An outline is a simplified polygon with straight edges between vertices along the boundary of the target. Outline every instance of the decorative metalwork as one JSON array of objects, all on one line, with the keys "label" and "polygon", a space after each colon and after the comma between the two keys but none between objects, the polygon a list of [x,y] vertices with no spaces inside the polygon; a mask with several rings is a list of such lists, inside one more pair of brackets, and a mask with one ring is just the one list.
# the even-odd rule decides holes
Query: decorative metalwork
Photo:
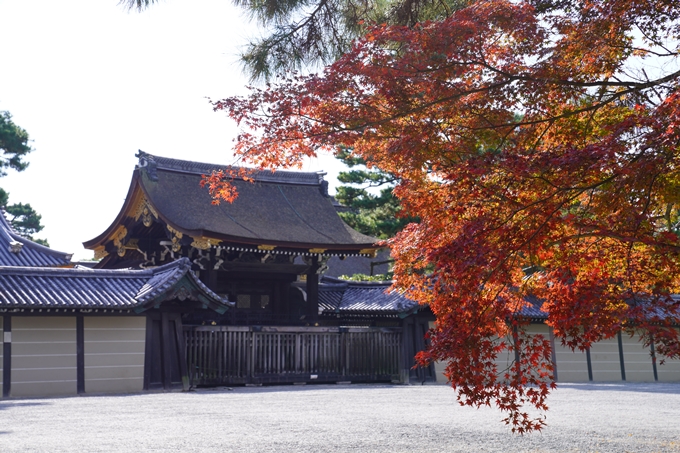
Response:
[{"label": "decorative metalwork", "polygon": [[139,220],[141,216],[143,225],[146,227],[150,227],[153,223],[155,219],[158,220],[158,213],[149,202],[146,198],[142,197],[137,204],[133,209],[133,216],[135,220]]},{"label": "decorative metalwork", "polygon": [[377,249],[369,248],[371,249],[361,249],[359,252],[359,254],[363,254],[368,255],[372,258],[375,258],[377,253]]},{"label": "decorative metalwork", "polygon": [[99,260],[109,255],[110,254],[106,251],[104,246],[101,246],[94,249],[94,258],[95,260]]},{"label": "decorative metalwork", "polygon": [[191,300],[198,300],[194,294],[187,288],[184,286],[179,287],[174,293],[172,297],[181,301],[184,301],[188,299]]},{"label": "decorative metalwork", "polygon": [[122,257],[126,254],[126,249],[124,241],[128,234],[127,230],[124,226],[120,226],[113,235],[112,238],[114,245],[117,251],[118,256]]},{"label": "decorative metalwork", "polygon": [[220,241],[215,239],[204,237],[198,237],[200,238],[195,238],[191,245],[193,247],[200,250],[207,250],[215,246],[219,245]]},{"label": "decorative metalwork", "polygon": [[202,270],[206,270],[208,265],[210,264],[210,255],[209,251],[199,249],[197,258],[192,261],[195,264]]},{"label": "decorative metalwork", "polygon": [[257,247],[259,250],[270,251],[274,250],[277,247],[273,245],[261,244],[263,245],[258,245],[258,247]]},{"label": "decorative metalwork", "polygon": [[166,227],[171,234],[173,235],[172,240],[172,245],[171,247],[173,252],[179,252],[181,248],[181,244],[180,242],[183,237],[183,233],[180,232],[174,229],[170,226],[166,224]]},{"label": "decorative metalwork", "polygon": [[313,248],[309,249],[310,254],[311,253],[318,254],[323,254],[328,249],[316,248]]}]

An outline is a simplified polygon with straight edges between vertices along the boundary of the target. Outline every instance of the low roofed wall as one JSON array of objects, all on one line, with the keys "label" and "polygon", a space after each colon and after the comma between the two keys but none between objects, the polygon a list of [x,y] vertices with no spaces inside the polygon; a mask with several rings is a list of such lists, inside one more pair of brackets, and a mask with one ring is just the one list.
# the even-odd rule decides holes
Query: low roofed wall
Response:
[{"label": "low roofed wall", "polygon": [[[613,338],[599,342],[593,345],[589,352],[573,351],[569,348],[561,345],[559,341],[553,341],[553,353],[557,382],[587,382],[591,381],[602,382],[622,381],[639,382],[652,382],[656,381],[675,382],[680,381],[680,360],[665,360],[662,365],[659,357],[654,365],[650,348],[646,348],[639,341],[639,336],[630,337],[625,334]],[[528,326],[526,331],[530,334],[541,334],[546,338],[550,338],[550,330],[548,325],[536,323]],[[500,373],[512,364],[514,358],[507,354],[497,358],[497,366]],[[445,363],[435,362],[436,379],[437,383],[447,383],[444,375]]]},{"label": "low roofed wall", "polygon": [[84,317],[84,365],[85,393],[114,393],[139,392],[143,390],[144,378],[144,362],[146,331],[146,317]]},{"label": "low roofed wall", "polygon": [[42,317],[12,317],[11,392],[11,396],[44,396],[76,394],[77,390],[76,346],[76,317]]}]

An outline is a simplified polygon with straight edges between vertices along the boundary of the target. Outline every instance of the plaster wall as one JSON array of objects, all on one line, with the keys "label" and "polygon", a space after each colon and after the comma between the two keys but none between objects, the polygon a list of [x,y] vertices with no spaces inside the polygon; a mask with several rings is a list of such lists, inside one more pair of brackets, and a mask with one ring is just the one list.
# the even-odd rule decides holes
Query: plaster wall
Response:
[{"label": "plaster wall", "polygon": [[630,336],[626,334],[622,334],[622,343],[626,381],[637,382],[654,382],[653,366],[650,348],[644,346],[640,341],[639,335]]},{"label": "plaster wall", "polygon": [[557,382],[589,382],[587,360],[586,353],[578,350],[573,351],[568,347],[562,345],[560,339],[554,339],[554,353],[556,365],[557,377]]},{"label": "plaster wall", "polygon": [[618,346],[618,341],[615,336],[614,338],[609,339],[598,342],[592,345],[590,351],[593,376],[593,381],[621,381],[622,379],[619,353]]},{"label": "plaster wall", "polygon": [[659,362],[664,358],[657,355],[657,372],[659,381],[668,382],[676,382],[680,381],[680,360],[671,360],[665,359],[663,365]]},{"label": "plaster wall", "polygon": [[146,316],[137,317],[84,317],[84,341],[85,389],[86,393],[114,393],[139,392],[143,390],[144,378],[144,363],[146,328]]},{"label": "plaster wall", "polygon": [[12,317],[11,396],[36,396],[77,394],[76,350],[76,317],[45,317]]}]

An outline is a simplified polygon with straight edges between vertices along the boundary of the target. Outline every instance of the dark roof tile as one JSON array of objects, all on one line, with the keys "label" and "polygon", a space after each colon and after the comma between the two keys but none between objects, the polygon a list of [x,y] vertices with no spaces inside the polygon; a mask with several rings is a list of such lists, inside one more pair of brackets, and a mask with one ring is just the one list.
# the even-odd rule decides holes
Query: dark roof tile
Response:
[{"label": "dark roof tile", "polygon": [[138,270],[63,269],[26,267],[0,267],[0,308],[8,309],[23,308],[96,308],[129,309],[141,307],[172,290],[174,286],[185,275],[198,290],[215,304],[224,308],[232,304],[211,291],[200,282],[190,270],[190,262],[186,257],[168,264],[154,269]]},{"label": "dark roof tile", "polygon": [[239,194],[235,202],[212,205],[208,191],[199,185],[203,175],[225,167],[215,165],[169,159],[143,154],[139,160],[145,164],[138,166],[139,180],[150,202],[168,223],[186,232],[199,232],[208,236],[241,241],[246,243],[284,245],[303,244],[307,247],[337,249],[358,249],[371,247],[376,239],[353,230],[340,219],[329,197],[325,195],[322,174],[284,171],[256,171],[253,175],[254,182],[248,182],[238,179],[232,181]]},{"label": "dark roof tile", "polygon": [[5,266],[51,267],[57,267],[70,266],[72,254],[65,253],[56,251],[24,238],[16,233],[12,228],[5,216],[5,212],[0,209],[0,265]]}]

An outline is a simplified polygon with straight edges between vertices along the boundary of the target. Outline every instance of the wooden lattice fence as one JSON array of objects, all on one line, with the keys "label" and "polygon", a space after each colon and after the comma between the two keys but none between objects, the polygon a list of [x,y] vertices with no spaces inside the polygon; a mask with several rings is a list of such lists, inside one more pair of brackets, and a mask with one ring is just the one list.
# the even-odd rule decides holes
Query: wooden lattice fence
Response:
[{"label": "wooden lattice fence", "polygon": [[222,385],[256,383],[275,383],[357,381],[371,382],[396,380],[400,378],[402,347],[401,329],[378,328],[308,328],[264,327],[259,329],[236,326],[185,326],[187,368],[192,385]]}]

